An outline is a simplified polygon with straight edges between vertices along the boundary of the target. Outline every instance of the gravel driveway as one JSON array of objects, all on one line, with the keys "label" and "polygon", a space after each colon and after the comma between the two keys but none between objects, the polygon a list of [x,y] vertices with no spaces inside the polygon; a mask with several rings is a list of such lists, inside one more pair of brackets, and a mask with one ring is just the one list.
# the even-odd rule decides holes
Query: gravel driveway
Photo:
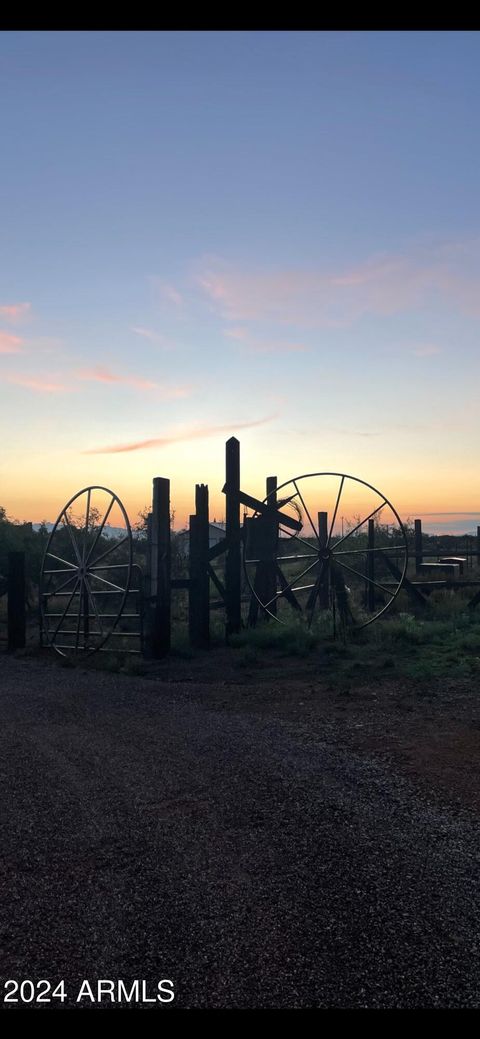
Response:
[{"label": "gravel driveway", "polygon": [[[47,1004],[59,1009],[71,1008],[85,978],[95,987],[98,979],[146,980],[149,993],[161,978],[174,981],[175,1001],[135,1004],[143,1009],[208,1008],[339,1008],[480,1007],[480,837],[475,816],[429,799],[384,764],[296,725],[294,720],[259,715],[246,706],[227,711],[198,685],[58,668],[49,662],[0,657],[1,730],[1,979],[65,981],[66,1001]],[[80,1007],[110,1009],[133,1007],[106,999],[99,1003],[83,1000]],[[40,1008],[36,1003],[3,1004],[4,1009]]]}]

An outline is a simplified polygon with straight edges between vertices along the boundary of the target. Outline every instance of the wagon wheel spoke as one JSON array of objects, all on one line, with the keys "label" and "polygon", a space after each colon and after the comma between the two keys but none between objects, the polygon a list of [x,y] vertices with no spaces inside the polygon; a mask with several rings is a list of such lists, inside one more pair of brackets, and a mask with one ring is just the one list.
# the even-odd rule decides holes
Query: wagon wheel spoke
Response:
[{"label": "wagon wheel spoke", "polygon": [[88,566],[91,557],[100,538],[115,501],[115,498],[112,496],[110,504],[106,511],[101,524],[96,533],[94,541],[86,557],[85,564]]},{"label": "wagon wheel spoke", "polygon": [[68,600],[67,604],[61,617],[53,634],[53,640],[56,636],[61,627],[64,620],[68,612],[71,603],[74,598],[80,580],[78,577],[73,590]]},{"label": "wagon wheel spoke", "polygon": [[59,586],[54,588],[47,596],[52,597],[58,594],[73,580],[78,579],[78,570],[76,570],[68,579]]},{"label": "wagon wheel spoke", "polygon": [[326,548],[328,549],[330,545],[332,535],[337,514],[340,500],[346,476],[342,475],[338,492],[336,502],[329,532],[327,542]]},{"label": "wagon wheel spoke", "polygon": [[294,593],[293,589],[288,587],[286,580],[282,572],[277,565],[276,569],[280,582],[282,585],[282,592],[279,594],[284,596],[293,606],[297,611],[301,612],[301,607]]},{"label": "wagon wheel spoke", "polygon": [[345,555],[350,556],[355,554],[380,553],[392,553],[400,551],[406,552],[406,545],[390,546],[385,546],[370,548],[367,547],[337,552],[335,544],[332,549],[332,554],[335,559],[337,556]]},{"label": "wagon wheel spoke", "polygon": [[100,614],[99,613],[95,598],[88,581],[87,576],[84,577],[84,582],[88,597],[93,607],[94,613],[98,623],[100,631],[103,636],[104,630]]},{"label": "wagon wheel spoke", "polygon": [[311,554],[318,555],[318,550],[309,542],[302,538],[298,535],[292,535],[292,531],[289,531],[284,528],[280,526],[279,530],[283,533],[288,535],[289,538],[296,543],[302,544],[309,549]]},{"label": "wagon wheel spoke", "polygon": [[364,574],[349,566],[345,563],[338,560],[338,565],[344,569],[361,578],[361,580],[367,583],[371,584],[380,589],[385,593],[393,597],[391,590],[386,588],[371,578]]},{"label": "wagon wheel spoke", "polygon": [[320,570],[307,602],[308,620],[308,627],[310,628],[313,622],[313,619],[316,602],[324,579],[327,568],[328,559],[322,559]]},{"label": "wagon wheel spoke", "polygon": [[296,583],[298,581],[316,565],[318,561],[318,555],[315,560],[299,574],[294,577],[289,583],[277,565],[277,569],[282,581],[285,581],[285,584],[281,591],[276,593],[268,602],[263,605],[266,610],[270,605],[288,592],[293,590]]},{"label": "wagon wheel spoke", "polygon": [[77,570],[77,564],[73,564],[73,563],[58,556],[50,552],[47,552],[46,555],[51,558],[55,559],[63,564],[69,568]]},{"label": "wagon wheel spoke", "polygon": [[362,520],[337,542],[335,543],[334,552],[338,547],[341,544],[349,538],[362,526],[388,504],[387,500],[383,499],[382,503],[375,509],[366,517]]},{"label": "wagon wheel spoke", "polygon": [[90,486],[87,491],[87,499],[85,519],[84,540],[83,547],[82,560],[83,564],[85,563],[86,549],[88,538],[89,520],[90,514],[91,492]]},{"label": "wagon wheel spoke", "polygon": [[91,564],[88,565],[88,572],[95,570],[96,566],[99,562],[110,554],[117,549],[126,542],[129,540],[128,534],[126,537],[122,538],[119,542],[115,541],[115,543],[108,548],[99,556],[93,561],[95,565]]},{"label": "wagon wheel spoke", "polygon": [[89,576],[93,577],[95,580],[99,581],[118,592],[123,593],[125,589],[99,576],[94,572],[89,570]]},{"label": "wagon wheel spoke", "polygon": [[309,511],[300,490],[299,489],[295,480],[293,482],[298,496],[307,515],[312,529],[317,540],[319,543],[319,534],[314,524]]},{"label": "wagon wheel spoke", "polygon": [[62,519],[69,532],[70,537],[72,545],[77,561],[77,565],[80,566],[82,561],[73,533],[72,527],[68,518],[66,511],[63,512]]},{"label": "wagon wheel spoke", "polygon": [[75,655],[78,651],[79,645],[80,631],[82,612],[82,596],[80,593],[79,600],[79,605],[77,619],[77,623],[75,635]]}]

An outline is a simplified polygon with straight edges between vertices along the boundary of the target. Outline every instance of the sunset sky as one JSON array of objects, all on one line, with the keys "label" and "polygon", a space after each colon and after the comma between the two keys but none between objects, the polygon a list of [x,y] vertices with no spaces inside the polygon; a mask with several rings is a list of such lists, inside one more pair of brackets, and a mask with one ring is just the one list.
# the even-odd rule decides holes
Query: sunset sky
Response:
[{"label": "sunset sky", "polygon": [[133,523],[150,498],[153,476],[169,476],[177,529],[193,509],[195,481],[210,484],[211,516],[223,516],[224,442],[232,433],[241,439],[243,489],[263,497],[265,477],[275,472],[282,483],[297,474],[326,470],[349,472],[381,488],[404,517],[422,516],[439,529],[473,530],[480,521],[479,440],[480,328],[480,34],[475,32],[106,32],[3,32],[0,36],[0,102],[2,123],[0,297],[0,503],[18,520],[52,520],[75,491],[88,484],[107,484],[123,499]]}]

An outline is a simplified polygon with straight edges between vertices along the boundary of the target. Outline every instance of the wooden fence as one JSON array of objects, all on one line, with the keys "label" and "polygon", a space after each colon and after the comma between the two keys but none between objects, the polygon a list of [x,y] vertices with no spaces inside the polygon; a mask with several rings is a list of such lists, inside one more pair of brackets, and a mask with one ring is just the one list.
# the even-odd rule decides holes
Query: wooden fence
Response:
[{"label": "wooden fence", "polygon": [[[239,441],[233,436],[225,445],[225,536],[216,544],[209,546],[209,491],[205,484],[195,486],[195,513],[190,516],[189,533],[188,576],[172,576],[170,481],[159,476],[153,480],[152,509],[147,521],[146,570],[144,585],[143,650],[149,658],[161,658],[170,652],[172,628],[172,597],[178,589],[188,594],[188,635],[192,647],[207,648],[210,643],[210,618],[212,609],[223,608],[225,612],[225,636],[227,640],[242,627],[242,602],[247,601],[247,624],[255,625],[262,602],[271,603],[268,612],[276,616],[277,579],[286,599],[297,606],[276,560],[279,521],[293,533],[301,528],[301,522],[282,512],[277,501],[277,477],[271,476],[266,479],[266,502],[255,499],[241,490]],[[403,581],[403,588],[415,604],[425,606],[432,591],[442,588],[477,588],[467,606],[473,610],[480,602],[480,525],[472,536],[424,535],[420,518],[415,520],[409,546],[409,556],[413,564]],[[26,635],[25,552],[9,552],[7,578],[0,581],[0,596],[8,594],[6,643],[9,650],[24,648]],[[365,609],[371,613],[375,612],[375,523],[369,518],[367,538]],[[260,559],[255,576],[254,593],[242,598],[242,536],[256,546],[252,556]],[[328,608],[330,592],[327,575],[317,592],[320,608]],[[318,513],[319,544],[328,537],[328,518],[326,513]],[[382,555],[394,581],[402,578],[395,562]],[[255,518],[247,518],[242,532],[241,506],[255,511]],[[224,568],[221,573],[216,564],[223,556]],[[214,587],[216,598],[210,598]]]}]

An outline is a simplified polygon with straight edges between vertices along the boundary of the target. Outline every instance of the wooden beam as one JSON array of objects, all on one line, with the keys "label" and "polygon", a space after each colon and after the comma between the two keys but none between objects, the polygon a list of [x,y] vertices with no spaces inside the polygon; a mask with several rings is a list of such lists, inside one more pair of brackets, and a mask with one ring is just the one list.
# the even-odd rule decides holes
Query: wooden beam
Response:
[{"label": "wooden beam", "polygon": [[170,524],[170,480],[156,476],[153,481],[152,526],[152,563],[155,588],[154,592],[153,627],[151,634],[151,651],[154,658],[160,658],[169,652],[171,644],[171,588],[170,583],[171,571]]},{"label": "wooden beam", "polygon": [[422,526],[421,519],[414,519],[414,536],[415,558],[416,573],[419,573],[423,561],[422,546]]},{"label": "wooden beam", "polygon": [[369,550],[367,557],[366,567],[367,585],[367,610],[372,613],[375,611],[375,587],[372,583],[375,579],[375,555],[373,550],[375,543],[375,527],[374,518],[368,519],[368,529],[367,546]]},{"label": "wooden beam", "polygon": [[226,443],[226,511],[226,533],[227,549],[225,573],[226,603],[226,637],[239,631],[241,627],[241,559],[240,536],[240,443],[235,437],[231,437]]},{"label": "wooden beam", "polygon": [[238,501],[238,505],[242,504],[246,507],[256,511],[261,514],[266,514],[273,513],[277,517],[278,523],[290,529],[298,532],[302,529],[303,525],[301,521],[295,519],[291,516],[280,511],[278,504],[270,504],[263,502],[240,490],[229,486],[228,481],[222,489],[223,493]]},{"label": "wooden beam", "polygon": [[208,487],[203,485],[196,485],[195,495],[196,505],[196,514],[190,517],[190,539],[189,562],[190,581],[189,594],[189,636],[192,646],[199,648],[206,648],[209,644],[209,575],[208,571],[209,523]]}]

